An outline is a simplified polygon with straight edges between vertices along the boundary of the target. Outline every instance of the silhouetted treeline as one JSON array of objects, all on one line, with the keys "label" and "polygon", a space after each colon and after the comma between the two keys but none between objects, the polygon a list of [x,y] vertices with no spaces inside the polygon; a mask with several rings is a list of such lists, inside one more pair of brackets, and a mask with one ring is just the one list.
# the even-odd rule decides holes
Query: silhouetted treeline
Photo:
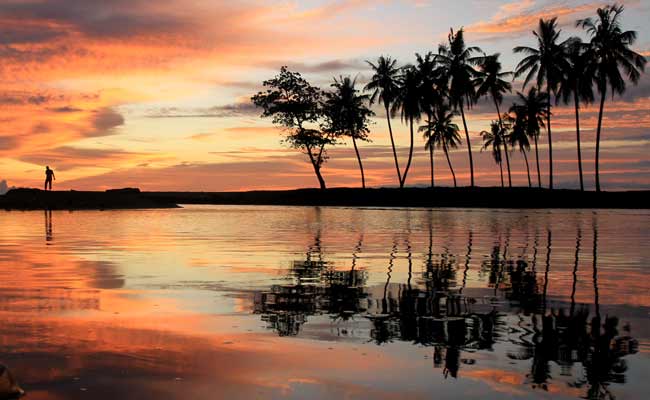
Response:
[{"label": "silhouetted treeline", "polygon": [[[278,76],[263,83],[267,90],[252,96],[252,102],[263,109],[262,116],[272,118],[273,123],[286,129],[285,143],[307,154],[322,189],[327,186],[320,170],[327,158],[327,148],[340,143],[340,138],[351,137],[359,165],[362,188],[366,186],[364,169],[358,142],[368,140],[371,106],[376,103],[385,110],[399,188],[405,187],[413,158],[415,131],[422,132],[430,160],[431,186],[434,187],[434,151],[439,148],[444,152],[456,187],[457,182],[448,151],[461,145],[460,127],[452,120],[460,115],[470,168],[470,186],[475,186],[475,168],[466,114],[479,99],[486,97],[494,103],[497,118],[491,123],[490,130],[482,132],[483,148],[491,151],[493,159],[500,169],[501,185],[506,186],[502,162],[505,157],[508,186],[512,186],[512,170],[509,153],[517,148],[524,157],[529,186],[532,186],[528,156],[531,139],[534,144],[538,187],[542,187],[538,146],[542,129],[546,129],[548,140],[549,188],[554,189],[552,123],[552,105],[561,102],[575,106],[576,141],[580,189],[584,190],[580,141],[580,106],[595,101],[595,93],[600,94],[599,114],[596,132],[595,177],[596,190],[601,191],[599,168],[600,144],[605,99],[608,94],[624,94],[627,80],[636,85],[645,67],[646,58],[630,49],[636,40],[637,32],[623,30],[620,19],[625,7],[614,4],[597,9],[597,17],[578,20],[575,25],[584,29],[590,40],[586,42],[575,36],[563,40],[555,18],[541,19],[534,33],[536,43],[535,47],[517,46],[513,51],[524,56],[513,71],[502,71],[499,53],[487,54],[477,47],[466,45],[463,29],[449,31],[447,43],[440,44],[437,51],[416,56],[417,63],[399,66],[396,60],[388,56],[381,56],[374,62],[367,61],[374,73],[364,90],[371,94],[365,96],[356,87],[356,80],[348,76],[335,79],[331,90],[325,92],[311,84],[298,73],[282,67]],[[401,167],[396,150],[392,119],[398,115],[408,127],[410,142],[406,164]],[[512,80],[524,76],[524,81],[516,102],[503,114],[501,110],[504,95],[512,91]]]}]

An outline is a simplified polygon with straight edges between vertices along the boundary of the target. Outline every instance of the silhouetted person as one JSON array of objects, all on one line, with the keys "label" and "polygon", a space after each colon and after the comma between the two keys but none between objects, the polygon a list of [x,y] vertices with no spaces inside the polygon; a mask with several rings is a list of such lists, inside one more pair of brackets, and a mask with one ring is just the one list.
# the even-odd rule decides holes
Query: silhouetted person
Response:
[{"label": "silhouetted person", "polygon": [[47,166],[46,167],[45,173],[46,177],[44,186],[44,190],[48,191],[48,186],[50,191],[52,190],[52,181],[56,179],[54,173],[54,171]]}]

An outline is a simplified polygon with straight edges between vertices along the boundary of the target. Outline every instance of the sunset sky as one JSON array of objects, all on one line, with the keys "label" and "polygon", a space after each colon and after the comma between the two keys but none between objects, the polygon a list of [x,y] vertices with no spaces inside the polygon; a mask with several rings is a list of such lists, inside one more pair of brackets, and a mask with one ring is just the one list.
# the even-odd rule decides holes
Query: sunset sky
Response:
[{"label": "sunset sky", "polygon": [[[487,53],[501,52],[505,70],[513,69],[520,57],[511,52],[515,45],[534,45],[532,32],[539,18],[558,16],[563,38],[582,33],[573,27],[576,19],[594,15],[603,2],[539,0],[504,1],[488,0],[323,0],[319,1],[115,0],[3,0],[0,4],[0,177],[9,186],[42,187],[45,164],[56,170],[55,189],[98,189],[132,186],[147,190],[234,190],[314,187],[318,184],[304,155],[281,144],[281,132],[259,116],[249,99],[283,64],[302,73],[313,83],[326,90],[334,76],[353,75],[363,84],[371,74],[365,62],[383,54],[396,57],[401,64],[414,62],[414,52],[435,51],[450,29],[465,26],[467,44],[481,47]],[[601,179],[605,190],[650,189],[650,73],[645,73],[637,87],[629,87],[626,95],[607,101],[601,150]],[[554,159],[559,187],[578,187],[573,108],[561,107],[554,110]],[[396,185],[385,118],[379,112],[369,138],[360,148],[370,187]],[[466,114],[476,159],[477,185],[498,185],[499,173],[488,152],[480,153],[480,134],[497,115],[491,103],[483,101]],[[322,172],[329,186],[359,186],[360,180],[352,146],[348,143],[332,150]],[[650,56],[650,2],[643,0],[624,1],[623,27],[640,33],[634,50]],[[583,156],[587,188],[593,188],[593,158],[597,107],[583,110]],[[428,157],[418,134],[414,162],[408,183],[425,185],[429,182]],[[470,183],[465,146],[451,154],[461,185]],[[393,121],[402,163],[407,162],[408,127]],[[436,157],[436,178],[442,186],[453,183],[441,151]],[[526,184],[524,160],[516,153],[511,158],[515,184]],[[545,131],[539,147],[543,173],[547,171]],[[504,108],[508,108],[513,97],[506,97]]]}]

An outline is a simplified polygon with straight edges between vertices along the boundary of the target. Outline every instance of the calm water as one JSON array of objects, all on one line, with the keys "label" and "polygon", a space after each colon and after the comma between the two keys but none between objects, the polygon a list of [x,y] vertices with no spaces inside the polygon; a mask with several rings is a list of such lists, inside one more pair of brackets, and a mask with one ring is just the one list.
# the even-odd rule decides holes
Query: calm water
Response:
[{"label": "calm water", "polygon": [[650,211],[501,210],[407,210],[277,207],[191,206],[179,210],[79,212],[0,212],[0,362],[9,365],[31,399],[88,399],[341,398],[357,399],[438,398],[644,398],[650,389]]}]

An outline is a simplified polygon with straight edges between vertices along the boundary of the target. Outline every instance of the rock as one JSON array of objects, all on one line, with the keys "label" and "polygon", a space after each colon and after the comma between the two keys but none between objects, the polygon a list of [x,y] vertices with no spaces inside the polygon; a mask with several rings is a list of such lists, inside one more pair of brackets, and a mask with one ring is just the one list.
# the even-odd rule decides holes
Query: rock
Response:
[{"label": "rock", "polygon": [[25,394],[24,390],[20,387],[8,368],[0,363],[0,399],[5,400],[12,399],[16,399],[21,397]]}]

